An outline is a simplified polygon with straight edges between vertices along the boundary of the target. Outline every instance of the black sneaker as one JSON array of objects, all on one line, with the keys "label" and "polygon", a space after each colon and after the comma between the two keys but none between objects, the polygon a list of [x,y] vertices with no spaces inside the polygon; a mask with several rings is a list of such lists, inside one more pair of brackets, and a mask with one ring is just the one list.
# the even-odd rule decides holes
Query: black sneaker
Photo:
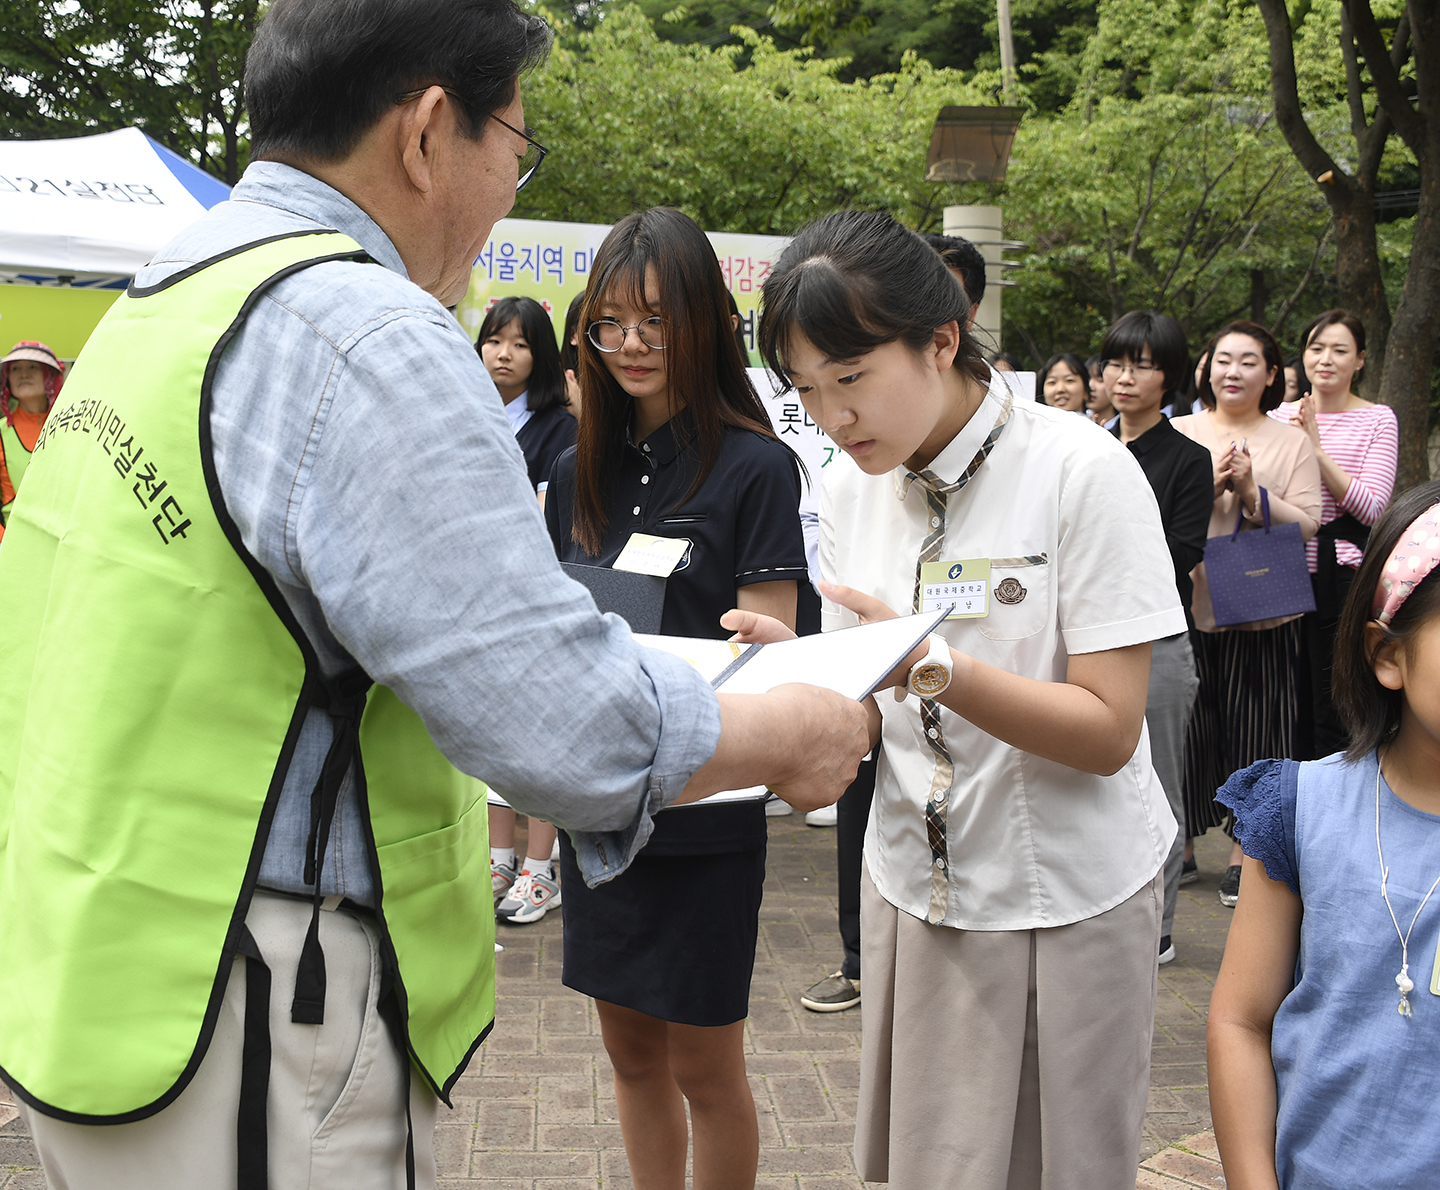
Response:
[{"label": "black sneaker", "polygon": [[1182,861],[1182,868],[1178,883],[1183,886],[1199,881],[1198,865],[1197,861],[1193,859]]},{"label": "black sneaker", "polygon": [[1242,869],[1238,864],[1227,868],[1226,874],[1220,884],[1218,894],[1221,905],[1232,908],[1237,904]]},{"label": "black sneaker", "polygon": [[1165,936],[1160,939],[1157,965],[1165,965],[1173,961],[1177,954],[1171,936]]},{"label": "black sneaker", "polygon": [[838,971],[809,988],[799,999],[804,1008],[817,1012],[836,1012],[851,1008],[861,1003],[860,980],[851,980]]}]

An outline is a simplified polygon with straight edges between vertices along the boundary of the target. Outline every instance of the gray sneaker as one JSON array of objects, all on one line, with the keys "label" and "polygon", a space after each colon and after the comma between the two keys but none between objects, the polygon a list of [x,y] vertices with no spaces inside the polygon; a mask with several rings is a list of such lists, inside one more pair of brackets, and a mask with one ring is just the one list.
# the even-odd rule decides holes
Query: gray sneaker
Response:
[{"label": "gray sneaker", "polygon": [[496,907],[496,921],[508,925],[524,925],[539,921],[551,909],[561,907],[561,885],[552,877],[536,873],[522,872]]},{"label": "gray sneaker", "polygon": [[809,988],[799,999],[804,1008],[817,1012],[838,1012],[857,1006],[861,1001],[861,989],[860,980],[849,980],[841,971],[837,971]]}]

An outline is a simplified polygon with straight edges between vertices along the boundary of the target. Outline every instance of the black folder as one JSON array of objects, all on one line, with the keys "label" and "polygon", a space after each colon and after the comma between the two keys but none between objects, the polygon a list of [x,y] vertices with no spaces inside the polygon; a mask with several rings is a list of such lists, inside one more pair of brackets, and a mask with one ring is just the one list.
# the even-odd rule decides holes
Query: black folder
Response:
[{"label": "black folder", "polygon": [[665,578],[602,567],[561,562],[562,571],[589,589],[601,613],[615,613],[625,619],[634,633],[656,635],[660,630],[666,586]]}]

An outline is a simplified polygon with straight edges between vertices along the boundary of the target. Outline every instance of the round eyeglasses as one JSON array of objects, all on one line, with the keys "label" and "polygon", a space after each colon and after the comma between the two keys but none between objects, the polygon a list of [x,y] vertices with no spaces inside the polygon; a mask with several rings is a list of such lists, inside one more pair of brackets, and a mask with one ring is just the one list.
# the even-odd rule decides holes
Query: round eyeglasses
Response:
[{"label": "round eyeglasses", "polygon": [[587,331],[587,336],[593,345],[602,352],[613,353],[621,350],[630,331],[634,330],[643,344],[651,349],[664,350],[666,346],[663,322],[660,317],[651,317],[631,326],[624,326],[614,319],[603,319],[592,322]]},{"label": "round eyeglasses", "polygon": [[[533,178],[548,152],[546,148],[533,139],[528,130],[517,129],[493,112],[487,116],[527,142],[527,149],[519,156],[516,190],[517,194]],[[429,88],[425,87],[402,93],[394,98],[395,104],[403,104],[412,101],[425,93]],[[464,102],[458,91],[442,85],[441,89],[446,93],[460,100],[463,108]]]}]

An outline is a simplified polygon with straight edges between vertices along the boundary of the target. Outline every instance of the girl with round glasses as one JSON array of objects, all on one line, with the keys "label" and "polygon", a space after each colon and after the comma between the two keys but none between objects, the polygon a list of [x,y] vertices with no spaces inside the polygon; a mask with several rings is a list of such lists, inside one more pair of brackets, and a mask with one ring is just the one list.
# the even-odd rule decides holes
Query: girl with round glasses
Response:
[{"label": "girl with round glasses", "polygon": [[[666,581],[661,633],[724,640],[720,615],[739,605],[795,625],[796,585],[808,576],[798,511],[800,482],[796,459],[775,437],[740,356],[716,254],[698,226],[678,211],[658,207],[618,222],[597,253],[580,320],[579,375],[584,411],[577,446],[556,463],[545,513],[561,561],[609,567],[636,533],[677,542],[674,567]],[[766,834],[763,800],[751,799],[667,810],[655,816],[655,830],[624,875],[593,889],[584,885],[569,838],[562,836],[561,877],[565,889],[563,982],[596,1000],[603,1041],[614,1068],[617,1108],[634,1184],[643,1190],[683,1190],[687,1155],[686,1100],[694,1130],[694,1183],[715,1190],[746,1190],[753,1185],[758,1161],[758,1127],[745,1069],[743,1041],[765,866]]]}]

